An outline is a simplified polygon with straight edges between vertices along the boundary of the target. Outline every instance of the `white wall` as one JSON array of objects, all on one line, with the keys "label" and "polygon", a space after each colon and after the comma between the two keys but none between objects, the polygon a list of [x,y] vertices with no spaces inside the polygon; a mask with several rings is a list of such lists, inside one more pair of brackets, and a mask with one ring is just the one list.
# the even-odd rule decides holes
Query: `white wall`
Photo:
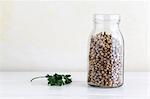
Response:
[{"label": "white wall", "polygon": [[92,29],[93,24],[92,21],[92,16],[94,13],[111,14],[121,14],[121,22],[120,27],[125,39],[125,71],[147,71],[148,65],[148,59],[147,54],[148,54],[147,19],[147,2],[143,2],[139,1],[133,2],[128,1],[126,2],[97,2],[79,2],[63,2],[59,1],[55,2],[50,2],[46,1],[44,2],[40,1],[28,2],[22,1],[2,2],[1,0],[0,5],[0,67],[0,71],[86,71],[87,67],[87,43],[88,36]]}]

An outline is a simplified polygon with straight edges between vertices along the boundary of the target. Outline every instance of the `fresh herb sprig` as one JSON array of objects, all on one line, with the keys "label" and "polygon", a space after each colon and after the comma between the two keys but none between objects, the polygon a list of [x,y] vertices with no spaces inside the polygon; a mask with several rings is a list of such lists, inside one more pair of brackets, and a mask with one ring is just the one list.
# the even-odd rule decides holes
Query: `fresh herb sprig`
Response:
[{"label": "fresh herb sprig", "polygon": [[36,79],[41,78],[47,78],[48,82],[48,85],[53,86],[60,86],[68,84],[70,84],[72,81],[71,77],[70,79],[71,75],[62,75],[55,73],[56,74],[52,75],[47,74],[46,76],[42,76],[36,77],[32,79],[31,78],[31,82]]}]

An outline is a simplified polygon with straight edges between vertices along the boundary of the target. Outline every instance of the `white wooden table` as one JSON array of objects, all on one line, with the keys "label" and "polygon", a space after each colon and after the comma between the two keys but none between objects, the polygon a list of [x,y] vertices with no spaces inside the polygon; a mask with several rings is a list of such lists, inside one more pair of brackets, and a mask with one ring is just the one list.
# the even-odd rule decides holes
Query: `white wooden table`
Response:
[{"label": "white wooden table", "polygon": [[[47,80],[45,79],[34,80],[31,84],[30,79],[36,76],[45,75],[48,73],[46,72],[0,72],[0,99],[48,99],[150,99],[150,73],[146,72],[126,72],[125,75],[125,82],[123,86],[118,88],[105,88],[91,87],[87,85],[86,80],[87,76],[85,72],[72,72],[68,73],[71,74],[73,79],[73,82],[69,85],[61,86],[55,87],[57,86],[48,86],[47,84]],[[53,74],[52,72],[48,74]]]}]

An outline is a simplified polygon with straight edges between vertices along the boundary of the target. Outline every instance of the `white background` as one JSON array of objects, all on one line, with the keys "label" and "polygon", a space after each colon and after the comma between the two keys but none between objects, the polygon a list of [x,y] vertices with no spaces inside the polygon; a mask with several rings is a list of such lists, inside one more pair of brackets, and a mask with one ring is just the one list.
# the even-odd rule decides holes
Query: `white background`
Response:
[{"label": "white background", "polygon": [[150,37],[148,33],[148,3],[143,1],[117,1],[109,2],[99,1],[101,2],[95,1],[94,2],[88,1],[84,2],[80,1],[73,2],[69,1],[39,1],[10,1],[8,2],[0,1],[0,71],[87,71],[87,53],[88,37],[93,27],[93,14],[97,13],[104,14],[121,14],[121,19],[120,28],[124,37],[125,41],[125,71],[148,71],[148,65],[150,65],[150,61],[148,64],[148,49],[150,49],[149,42]]}]

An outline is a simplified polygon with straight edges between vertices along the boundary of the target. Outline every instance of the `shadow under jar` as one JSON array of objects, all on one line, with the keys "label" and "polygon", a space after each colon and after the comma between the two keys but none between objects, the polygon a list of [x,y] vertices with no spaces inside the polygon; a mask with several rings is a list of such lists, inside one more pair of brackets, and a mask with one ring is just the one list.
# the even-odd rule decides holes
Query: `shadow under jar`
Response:
[{"label": "shadow under jar", "polygon": [[88,85],[100,87],[106,87],[110,88],[122,86],[124,81],[124,44],[123,37],[119,29],[120,16],[118,15],[109,15],[107,14],[103,15],[97,14],[95,15],[94,16],[94,27],[93,31],[90,36],[89,45],[88,66],[89,64],[88,73]]}]

